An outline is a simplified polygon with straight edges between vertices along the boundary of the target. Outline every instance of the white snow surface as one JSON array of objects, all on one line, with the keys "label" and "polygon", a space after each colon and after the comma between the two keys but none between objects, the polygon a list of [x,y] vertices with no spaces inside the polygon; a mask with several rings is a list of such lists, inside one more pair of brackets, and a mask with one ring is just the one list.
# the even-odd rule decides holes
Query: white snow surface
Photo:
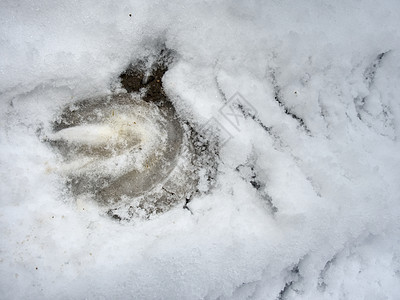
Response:
[{"label": "white snow surface", "polygon": [[[5,299],[400,299],[400,2],[396,0],[372,1],[255,1],[199,1],[127,1],[55,1],[2,0],[0,10],[0,295]],[[211,192],[195,198],[188,204],[193,214],[179,206],[151,220],[132,223],[119,223],[101,214],[95,204],[69,200],[61,179],[53,170],[59,167],[60,159],[36,134],[40,128],[47,128],[64,106],[77,100],[109,93],[118,85],[118,75],[135,59],[151,55],[161,42],[176,53],[176,59],[163,79],[165,88],[180,114],[198,124],[216,119],[230,137],[220,150],[220,162],[216,186]],[[239,92],[259,121],[227,114],[225,102]],[[257,191],[236,168],[248,164],[252,164],[262,185]],[[278,211],[273,214],[262,195],[269,195]],[[276,90],[287,111],[274,99]]]}]

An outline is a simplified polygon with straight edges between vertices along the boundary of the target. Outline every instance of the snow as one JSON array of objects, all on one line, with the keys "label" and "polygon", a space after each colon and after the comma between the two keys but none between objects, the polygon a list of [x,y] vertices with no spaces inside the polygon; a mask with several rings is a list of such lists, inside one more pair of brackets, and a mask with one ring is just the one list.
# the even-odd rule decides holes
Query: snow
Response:
[{"label": "snow", "polygon": [[[400,295],[400,144],[400,54],[400,3],[394,0],[374,1],[201,1],[102,1],[21,1],[0,2],[0,200],[0,292],[5,299],[113,298],[120,299],[398,299]],[[62,167],[59,156],[38,137],[49,128],[64,106],[78,100],[119,91],[118,75],[133,61],[155,55],[162,44],[175,52],[177,58],[163,78],[164,87],[180,115],[201,126],[212,119],[226,136],[219,154],[220,161],[214,190],[196,197],[188,204],[190,211],[178,206],[150,220],[120,223],[104,215],[96,203],[74,199],[67,193],[57,170]],[[112,128],[85,127],[86,133],[95,131],[105,139]],[[83,135],[65,131],[61,137],[80,142]],[[243,104],[245,119],[237,103]]]}]

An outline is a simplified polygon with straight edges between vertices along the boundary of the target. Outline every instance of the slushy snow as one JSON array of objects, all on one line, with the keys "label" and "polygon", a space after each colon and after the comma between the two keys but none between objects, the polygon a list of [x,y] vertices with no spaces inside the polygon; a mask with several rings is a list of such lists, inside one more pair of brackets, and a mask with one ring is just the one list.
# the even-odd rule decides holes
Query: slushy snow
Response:
[{"label": "slushy snow", "polygon": [[[395,0],[375,1],[202,1],[49,1],[3,0],[0,4],[0,216],[0,294],[3,299],[382,299],[400,299],[400,2]],[[224,139],[220,149],[218,174],[214,189],[195,198],[188,204],[190,211],[179,206],[150,220],[131,223],[120,223],[102,214],[94,203],[71,199],[59,175],[60,157],[37,136],[46,131],[65,106],[81,99],[112,93],[121,89],[118,77],[132,61],[155,56],[163,46],[175,52],[175,59],[163,79],[164,88],[180,115],[198,125],[215,123]]]}]

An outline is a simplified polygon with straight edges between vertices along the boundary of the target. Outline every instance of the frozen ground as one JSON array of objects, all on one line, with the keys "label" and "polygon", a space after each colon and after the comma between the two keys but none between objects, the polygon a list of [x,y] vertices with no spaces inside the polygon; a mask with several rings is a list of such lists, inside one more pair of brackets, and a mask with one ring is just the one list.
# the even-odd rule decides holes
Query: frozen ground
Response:
[{"label": "frozen ground", "polygon": [[[21,1],[2,0],[0,4],[0,193],[1,197],[0,294],[5,299],[363,299],[398,299],[400,295],[400,51],[400,1],[178,1]],[[215,123],[224,134],[216,185],[212,191],[195,198],[189,203],[190,211],[179,206],[148,221],[120,223],[100,213],[96,204],[69,198],[58,172],[60,157],[38,138],[38,132],[47,128],[66,104],[88,97],[110,93],[118,87],[118,75],[135,59],[151,56],[161,44],[174,51],[178,57],[164,77],[163,84],[179,113],[198,125]]]}]

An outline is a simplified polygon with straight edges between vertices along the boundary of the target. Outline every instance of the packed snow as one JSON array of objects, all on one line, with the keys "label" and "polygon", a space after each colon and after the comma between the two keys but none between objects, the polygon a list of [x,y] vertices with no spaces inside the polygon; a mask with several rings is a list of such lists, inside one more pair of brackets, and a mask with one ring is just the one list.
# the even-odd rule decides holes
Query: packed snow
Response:
[{"label": "packed snow", "polygon": [[[52,1],[2,0],[0,4],[0,279],[0,298],[10,299],[400,299],[400,2],[396,0],[372,1],[279,1],[269,0],[229,1],[223,0],[155,1]],[[64,164],[55,150],[41,139],[42,133],[51,131],[51,126],[65,107],[83,99],[123,92],[119,76],[134,61],[155,57],[163,47],[174,52],[174,59],[162,80],[165,91],[182,119],[217,133],[219,137],[218,168],[213,188],[207,191],[205,173],[199,183],[200,192],[183,209],[181,205],[147,219],[124,222],[109,218],[95,202],[74,197],[66,188],[60,169]],[[114,130],[113,125],[78,126],[58,133],[65,139],[77,142],[108,143]]]}]

